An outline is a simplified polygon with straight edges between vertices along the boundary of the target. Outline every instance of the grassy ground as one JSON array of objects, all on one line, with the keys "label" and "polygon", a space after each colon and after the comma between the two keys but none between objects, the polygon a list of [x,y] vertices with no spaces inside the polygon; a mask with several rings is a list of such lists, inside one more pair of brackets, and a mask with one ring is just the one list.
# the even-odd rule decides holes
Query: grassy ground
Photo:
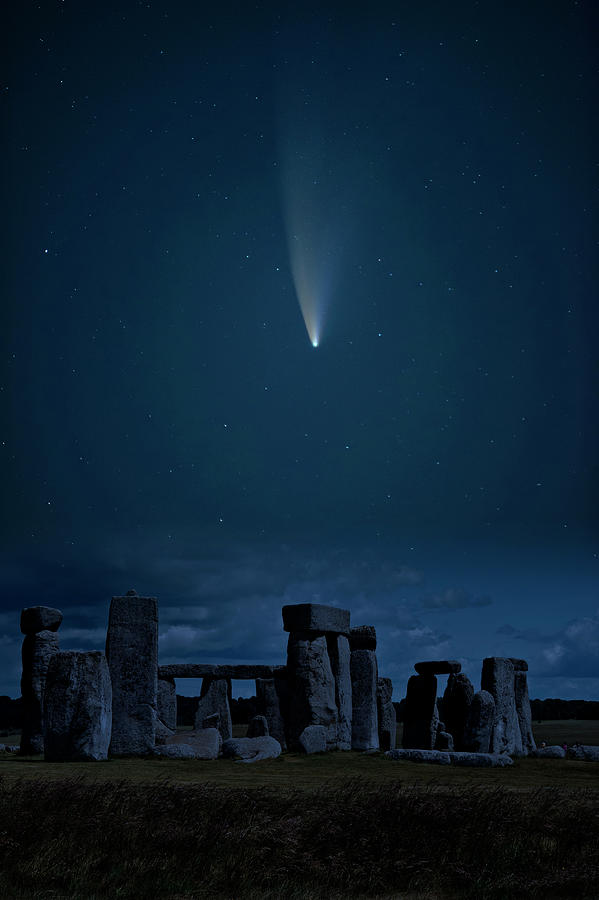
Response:
[{"label": "grassy ground", "polygon": [[[599,768],[596,764],[565,760],[520,759],[505,769],[467,769],[388,761],[381,755],[341,752],[306,757],[290,753],[254,766],[227,761],[117,759],[102,763],[46,764],[42,758],[0,754],[0,897],[15,900],[113,900],[159,897],[163,900],[343,900],[350,897],[383,900],[518,900],[522,898],[571,898],[597,900],[599,879]],[[599,723],[567,721],[535,725],[536,738],[551,743],[599,743]]]},{"label": "grassy ground", "polygon": [[92,783],[76,779],[54,780],[43,778],[3,783],[0,790],[0,896],[10,898],[78,898],[82,900],[156,898],[207,900],[223,898],[285,898],[428,897],[467,900],[513,900],[524,897],[596,899],[599,857],[597,793],[540,789],[522,794],[500,788],[444,790],[356,780],[322,786],[310,793],[292,788],[230,789],[208,784],[181,784],[168,781]]}]

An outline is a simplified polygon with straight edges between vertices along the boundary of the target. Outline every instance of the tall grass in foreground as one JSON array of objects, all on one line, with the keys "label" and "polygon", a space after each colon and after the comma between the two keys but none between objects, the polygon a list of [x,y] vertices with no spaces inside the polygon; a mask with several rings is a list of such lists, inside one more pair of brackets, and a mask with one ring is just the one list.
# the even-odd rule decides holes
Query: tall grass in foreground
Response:
[{"label": "tall grass in foreground", "polygon": [[311,792],[225,789],[210,785],[159,783],[85,783],[79,780],[45,781],[40,779],[0,783],[0,896],[10,898],[199,898],[312,898],[396,896],[404,892],[432,897],[486,898],[555,897],[596,898],[599,892],[599,815],[596,793],[552,790],[520,791],[376,786],[359,781]]}]

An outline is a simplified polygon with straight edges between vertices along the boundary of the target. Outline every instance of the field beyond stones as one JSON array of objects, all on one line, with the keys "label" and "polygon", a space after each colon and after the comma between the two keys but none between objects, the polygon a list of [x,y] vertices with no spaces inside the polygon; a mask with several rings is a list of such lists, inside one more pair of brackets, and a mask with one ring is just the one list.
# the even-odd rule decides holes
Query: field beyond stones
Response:
[{"label": "field beyond stones", "polygon": [[[599,765],[580,761],[523,759],[504,769],[467,769],[392,762],[379,755],[340,752],[308,757],[293,754],[252,766],[235,762],[121,759],[100,763],[44,763],[40,757],[23,758],[0,753],[0,896],[10,898],[173,898],[354,898],[467,898],[576,897],[596,900],[599,895]],[[549,743],[599,743],[599,722],[560,721],[535,725],[535,739]]]}]

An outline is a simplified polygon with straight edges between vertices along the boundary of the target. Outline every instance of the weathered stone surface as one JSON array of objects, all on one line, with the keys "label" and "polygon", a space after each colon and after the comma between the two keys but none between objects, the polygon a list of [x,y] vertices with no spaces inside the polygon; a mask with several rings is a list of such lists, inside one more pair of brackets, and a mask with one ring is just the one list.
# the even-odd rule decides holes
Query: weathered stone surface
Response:
[{"label": "weathered stone surface", "polygon": [[430,750],[404,749],[398,749],[385,752],[385,757],[392,760],[402,760],[412,762],[419,762],[449,765],[483,767],[502,767],[513,764],[511,758],[506,755]]},{"label": "weathered stone surface", "polygon": [[298,747],[300,734],[308,725],[321,725],[325,727],[327,735],[327,749],[335,749],[337,745],[338,714],[335,698],[335,681],[332,671],[327,649],[327,640],[325,635],[315,636],[310,633],[293,632],[289,635],[287,655],[287,665],[289,694],[286,719],[288,743],[291,747]]},{"label": "weathered stone surface", "polygon": [[451,765],[450,753],[436,750],[418,749],[395,749],[386,752],[385,757],[392,760],[415,762],[433,763],[445,765]]},{"label": "weathered stone surface", "polygon": [[220,714],[217,712],[209,715],[204,718],[201,725],[201,729],[215,728],[220,732]]},{"label": "weathered stone surface", "polygon": [[310,632],[321,633],[329,632],[349,634],[350,628],[350,615],[349,611],[335,607],[317,604],[306,603],[302,604],[287,605],[282,607],[283,625],[285,632]]},{"label": "weathered stone surface", "polygon": [[396,715],[395,708],[392,701],[392,694],[393,688],[391,679],[387,678],[377,678],[377,701],[379,746],[382,751],[394,749],[396,744]]},{"label": "weathered stone surface", "polygon": [[335,684],[335,698],[338,715],[337,738],[337,748],[341,750],[350,750],[352,745],[352,688],[350,664],[350,643],[346,635],[336,634],[327,634],[327,647]]},{"label": "weathered stone surface", "polygon": [[541,758],[564,759],[566,758],[566,751],[562,746],[556,745],[550,745],[552,746],[540,747],[531,751],[531,755],[534,757]]},{"label": "weathered stone surface", "polygon": [[195,717],[195,729],[200,728],[207,717],[215,713],[219,714],[220,718],[218,726],[223,742],[232,737],[232,725],[229,701],[229,682],[224,679],[217,679],[205,678],[202,683],[200,698]]},{"label": "weathered stone surface", "polygon": [[261,715],[258,715],[249,720],[246,737],[251,738],[260,737],[269,735],[269,729],[266,717]]},{"label": "weathered stone surface", "polygon": [[172,736],[176,733],[176,731],[167,727],[159,718],[156,722],[155,733],[155,744],[158,745],[164,744],[167,739]]},{"label": "weathered stone surface", "polygon": [[305,728],[299,739],[299,743],[302,750],[307,754],[311,754],[321,752],[327,751],[326,738],[326,731],[323,726],[313,725]]},{"label": "weathered stone surface", "polygon": [[35,606],[22,609],[20,620],[20,629],[23,634],[28,635],[33,635],[42,631],[48,631],[53,632],[57,631],[63,619],[63,614],[59,609],[42,606]]},{"label": "weathered stone surface", "polygon": [[[195,748],[188,744],[179,744],[171,745],[161,744],[156,746],[153,751],[153,755],[161,758],[184,759],[207,758],[205,757],[197,757]],[[208,757],[209,758],[217,758],[215,757]]]},{"label": "weathered stone surface", "polygon": [[407,749],[422,749],[432,751],[435,745],[438,722],[438,715],[436,702],[437,680],[435,675],[418,674],[410,677],[408,681],[404,713],[403,747]]},{"label": "weathered stone surface", "polygon": [[151,753],[155,743],[155,725],[157,717],[157,650],[158,622],[157,599],[137,596],[134,591],[125,596],[113,597],[110,608],[106,646],[106,652],[113,689],[113,713],[111,755],[142,755]]},{"label": "weathered stone surface", "polygon": [[177,724],[177,711],[176,688],[174,679],[168,679],[158,678],[157,687],[157,711],[158,717],[167,728],[175,731]]},{"label": "weathered stone surface", "polygon": [[219,678],[241,680],[252,680],[260,678],[284,677],[287,673],[284,665],[275,666],[263,665],[226,665],[183,663],[158,666],[158,678]]},{"label": "weathered stone surface", "polygon": [[441,661],[424,661],[416,663],[414,667],[419,674],[425,675],[448,674],[458,674],[461,670],[461,662],[452,660],[443,660]]},{"label": "weathered stone surface", "polygon": [[487,691],[493,696],[495,703],[495,710],[491,740],[490,752],[522,755],[522,741],[516,708],[514,666],[510,658],[490,657],[483,660],[481,680],[481,689]]},{"label": "weathered stone surface", "polygon": [[505,767],[513,764],[513,760],[506,754],[477,753],[469,752],[450,752],[449,754],[452,764],[459,766],[482,767]]},{"label": "weathered stone surface", "polygon": [[167,738],[162,746],[155,748],[163,755],[168,755],[163,753],[164,748],[171,748],[180,746],[190,747],[193,751],[193,756],[189,758],[204,759],[216,759],[219,753],[222,741],[219,731],[215,728],[208,728],[206,729],[197,729],[190,731],[177,733]]},{"label": "weathered stone surface", "polygon": [[350,663],[352,690],[352,749],[359,750],[377,749],[379,745],[378,740],[378,725],[377,692],[378,671],[376,655],[373,650],[359,649],[351,651]]},{"label": "weathered stone surface", "polygon": [[25,637],[22,647],[22,666],[21,691],[23,706],[23,723],[20,746],[20,754],[38,754],[44,752],[43,721],[44,698],[47,670],[52,656],[59,652],[58,636],[54,632],[42,631]]},{"label": "weathered stone surface", "polygon": [[[268,724],[268,733],[280,743],[283,750],[286,749],[285,727],[281,707],[280,691],[282,684],[280,679],[271,678],[267,679],[256,679],[256,689],[257,707],[260,713],[265,717]],[[284,687],[286,688],[286,681]]]},{"label": "weathered stone surface", "polygon": [[528,665],[527,660],[514,658],[509,658],[514,667],[514,671],[519,671],[528,672]]},{"label": "weathered stone surface", "polygon": [[272,736],[264,736],[263,737],[230,739],[224,742],[222,748],[222,754],[224,758],[238,758],[244,762],[256,762],[269,759],[273,759],[279,756],[281,752],[281,746]]},{"label": "weathered stone surface", "polygon": [[470,707],[464,733],[463,746],[464,750],[475,752],[488,753],[491,745],[491,739],[495,714],[495,703],[492,695],[487,691],[481,691],[474,694]]},{"label": "weathered stone surface", "polygon": [[105,655],[99,651],[80,652],[74,651],[62,651],[53,655],[48,666],[44,703],[44,752],[46,761],[95,761],[107,759],[111,736],[112,720],[112,688],[109,671]]},{"label": "weathered stone surface", "polygon": [[454,751],[454,743],[452,734],[444,730],[437,730],[435,745],[435,750],[450,751]]},{"label": "weathered stone surface", "polygon": [[567,754],[568,758],[577,760],[593,762],[599,762],[599,746],[576,744],[568,747]]},{"label": "weathered stone surface", "polygon": [[462,750],[467,719],[474,694],[474,688],[468,677],[462,673],[451,673],[448,679],[442,702],[443,714],[447,731],[452,735],[454,748],[458,751]]},{"label": "weathered stone surface", "polygon": [[[514,674],[515,703],[521,742],[521,751],[524,756],[529,755],[536,747],[532,727],[532,719],[527,680],[527,671],[522,668],[517,668]],[[525,662],[520,660],[516,662]]]},{"label": "weathered stone surface", "polygon": [[352,627],[350,631],[349,640],[351,650],[365,649],[370,650],[376,650],[377,645],[376,630],[374,626],[366,625]]}]

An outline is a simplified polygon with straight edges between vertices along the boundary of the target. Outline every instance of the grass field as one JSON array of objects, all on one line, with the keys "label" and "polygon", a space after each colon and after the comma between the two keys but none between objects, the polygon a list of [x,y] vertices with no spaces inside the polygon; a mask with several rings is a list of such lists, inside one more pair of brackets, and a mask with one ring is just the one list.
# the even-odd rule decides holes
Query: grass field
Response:
[{"label": "grass field", "polygon": [[[307,757],[292,753],[252,766],[229,761],[115,759],[101,763],[45,763],[42,758],[0,754],[0,897],[15,900],[92,900],[160,898],[164,900],[337,900],[348,898],[377,898],[381,900],[516,900],[520,898],[596,900],[599,895],[599,765],[569,760],[520,759],[504,769],[470,769],[387,761],[382,755],[339,752]],[[536,738],[551,743],[599,743],[599,722],[565,722],[535,724]]]}]

